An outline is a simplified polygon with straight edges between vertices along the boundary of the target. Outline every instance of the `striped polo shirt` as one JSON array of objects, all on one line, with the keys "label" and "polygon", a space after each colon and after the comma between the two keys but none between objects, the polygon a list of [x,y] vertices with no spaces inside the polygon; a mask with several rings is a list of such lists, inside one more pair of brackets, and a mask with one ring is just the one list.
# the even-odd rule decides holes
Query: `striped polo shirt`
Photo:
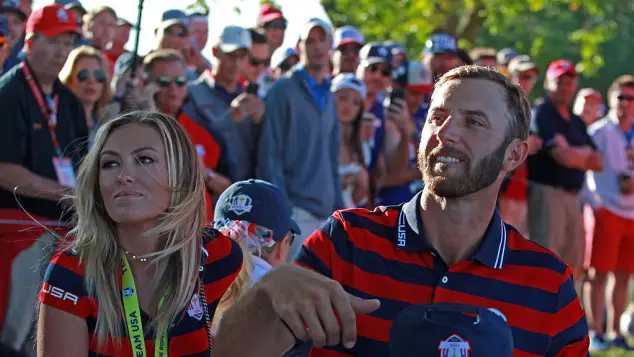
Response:
[{"label": "striped polo shirt", "polygon": [[539,356],[578,357],[587,355],[589,344],[587,323],[575,290],[570,268],[552,252],[524,238],[511,226],[504,223],[496,210],[493,216],[479,248],[471,258],[448,267],[424,238],[419,208],[421,192],[411,200],[399,206],[379,207],[373,211],[362,209],[352,209],[335,212],[319,230],[312,234],[304,244],[295,263],[314,270],[341,283],[347,292],[365,299],[375,298],[381,300],[381,307],[370,315],[357,315],[358,340],[355,347],[349,351],[340,345],[332,348],[313,348],[310,357],[370,356],[389,357],[388,339],[392,323],[400,311],[413,304],[446,302],[471,304],[498,309],[506,315],[514,337],[514,357],[534,357]]},{"label": "striped polo shirt", "polygon": [[[88,295],[84,278],[84,266],[77,256],[69,252],[63,252],[53,258],[47,270],[40,295],[40,302],[79,317],[85,319],[90,336],[93,336],[97,320],[99,298]],[[220,298],[237,276],[242,266],[242,253],[237,243],[214,230],[206,229],[203,235],[204,265],[203,279],[210,317],[212,319]],[[168,356],[173,357],[209,356],[208,336],[204,314],[198,294],[193,292],[190,304],[182,310],[181,318],[173,324],[168,333]],[[96,337],[90,341],[89,356],[132,356],[132,350],[125,322],[122,317],[121,326],[124,332],[124,337],[108,336],[106,345],[97,346]],[[148,331],[149,316],[141,309],[142,323],[145,333],[146,351],[151,355],[154,350],[154,331]]]}]

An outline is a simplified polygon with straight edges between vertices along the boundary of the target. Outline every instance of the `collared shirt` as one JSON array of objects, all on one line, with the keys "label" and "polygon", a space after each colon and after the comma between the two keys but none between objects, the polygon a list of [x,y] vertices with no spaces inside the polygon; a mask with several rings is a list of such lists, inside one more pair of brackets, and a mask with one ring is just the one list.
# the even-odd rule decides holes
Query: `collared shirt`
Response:
[{"label": "collared shirt", "polygon": [[326,104],[327,93],[328,94],[330,90],[330,81],[324,79],[321,83],[317,83],[313,77],[303,68],[299,70],[299,71],[308,88],[311,95],[315,101],[320,111],[323,111]]},{"label": "collared shirt", "polygon": [[224,102],[228,105],[243,92],[244,88],[240,83],[236,88],[236,91],[230,93],[226,88],[214,81],[213,83],[212,92],[217,98]]},{"label": "collared shirt", "polygon": [[513,333],[516,357],[543,356],[575,357],[588,355],[588,329],[582,308],[574,287],[572,272],[562,260],[553,253],[531,241],[524,239],[512,226],[506,225],[495,211],[479,248],[471,258],[448,266],[424,237],[419,209],[421,197],[420,192],[411,201],[399,206],[380,207],[374,210],[356,209],[335,212],[319,230],[312,234],[304,244],[295,263],[316,271],[341,283],[347,292],[365,299],[377,298],[381,301],[380,309],[367,315],[357,315],[358,342],[353,349],[347,350],[340,345],[332,348],[312,348],[311,357],[332,356],[362,356],[389,357],[389,332],[393,321],[402,310],[414,304],[447,302],[477,305],[500,310],[507,318]]},{"label": "collared shirt", "polygon": [[532,131],[537,132],[544,142],[542,149],[534,155],[528,157],[529,180],[550,186],[571,190],[580,190],[584,181],[585,171],[574,168],[563,167],[552,158],[551,151],[555,146],[554,138],[557,133],[564,136],[570,146],[583,146],[588,145],[597,149],[588,134],[586,126],[582,119],[574,114],[569,110],[570,120],[564,119],[548,97],[544,102],[534,109],[532,121]]}]

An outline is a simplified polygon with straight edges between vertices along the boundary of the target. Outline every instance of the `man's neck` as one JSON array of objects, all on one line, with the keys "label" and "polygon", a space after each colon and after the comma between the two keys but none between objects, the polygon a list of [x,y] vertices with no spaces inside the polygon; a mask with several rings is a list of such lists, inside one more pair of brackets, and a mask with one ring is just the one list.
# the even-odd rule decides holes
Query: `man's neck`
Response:
[{"label": "man's neck", "polygon": [[238,85],[238,81],[236,80],[229,80],[220,76],[218,76],[215,72],[214,74],[214,79],[216,83],[225,89],[230,93],[233,93],[237,91]]},{"label": "man's neck", "polygon": [[431,193],[428,189],[424,189],[419,209],[423,225],[424,236],[440,255],[444,262],[451,266],[463,260],[470,258],[476,251],[486,231],[494,212],[496,195],[489,191],[494,188],[490,187],[484,190],[463,198],[449,199],[438,197]]},{"label": "man's neck", "polygon": [[307,64],[304,67],[305,70],[316,83],[321,84],[325,79],[325,77],[324,68],[322,67],[311,66]]},{"label": "man's neck", "polygon": [[568,103],[564,102],[555,101],[551,100],[553,105],[559,113],[565,120],[569,120],[570,119],[570,115],[568,105]]},{"label": "man's neck", "polygon": [[53,86],[57,78],[57,76],[53,77],[44,73],[38,69],[37,62],[31,58],[27,57],[29,65],[33,75],[36,79],[42,90],[46,95],[51,95],[53,90]]}]

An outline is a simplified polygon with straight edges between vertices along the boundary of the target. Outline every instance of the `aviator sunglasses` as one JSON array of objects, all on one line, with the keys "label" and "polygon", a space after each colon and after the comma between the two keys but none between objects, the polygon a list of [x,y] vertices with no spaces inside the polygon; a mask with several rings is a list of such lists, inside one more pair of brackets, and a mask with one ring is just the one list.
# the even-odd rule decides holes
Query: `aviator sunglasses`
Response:
[{"label": "aviator sunglasses", "polygon": [[176,86],[181,87],[182,87],[187,84],[187,77],[185,76],[178,76],[174,78],[171,78],[167,76],[161,76],[157,78],[156,79],[155,83],[157,83],[159,87],[164,88],[169,87],[172,82],[176,84]]},{"label": "aviator sunglasses", "polygon": [[77,77],[78,82],[83,82],[87,80],[92,76],[98,83],[104,83],[106,80],[106,75],[105,71],[101,70],[97,70],[92,72],[87,69],[82,69],[77,72],[76,78]]}]

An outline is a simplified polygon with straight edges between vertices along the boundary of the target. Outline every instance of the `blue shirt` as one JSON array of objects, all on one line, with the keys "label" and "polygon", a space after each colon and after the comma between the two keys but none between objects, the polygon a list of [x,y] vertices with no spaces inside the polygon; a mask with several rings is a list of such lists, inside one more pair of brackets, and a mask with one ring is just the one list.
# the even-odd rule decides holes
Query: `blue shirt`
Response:
[{"label": "blue shirt", "polygon": [[380,153],[381,153],[385,136],[385,118],[383,105],[382,101],[378,100],[372,106],[369,111],[376,116],[379,120],[380,125],[376,129],[374,137],[374,141],[372,147],[371,159],[368,168],[369,171],[373,170],[377,163]]},{"label": "blue shirt", "polygon": [[24,58],[25,53],[23,51],[25,37],[23,35],[16,43],[11,52],[11,53],[7,59],[5,64],[3,73],[7,72],[15,65],[21,62]]},{"label": "blue shirt", "polygon": [[555,147],[554,138],[557,133],[564,136],[570,146],[581,146],[588,145],[595,149],[597,149],[587,132],[586,123],[569,109],[570,120],[565,120],[552,103],[550,99],[546,98],[543,104],[534,107],[531,132],[536,132],[542,139],[544,144],[541,150],[527,159],[529,171],[529,180],[549,186],[570,190],[580,191],[585,179],[585,171],[574,168],[569,168],[562,166],[553,159],[550,151]]},{"label": "blue shirt", "polygon": [[315,101],[320,111],[323,111],[326,103],[326,99],[327,95],[330,91],[330,81],[324,79],[321,83],[317,83],[304,68],[299,70],[299,74],[301,75],[307,86],[311,95]]},{"label": "blue shirt", "polygon": [[237,87],[235,92],[229,92],[227,89],[216,82],[214,82],[212,89],[212,94],[228,105],[243,92],[243,86],[239,83]]}]

